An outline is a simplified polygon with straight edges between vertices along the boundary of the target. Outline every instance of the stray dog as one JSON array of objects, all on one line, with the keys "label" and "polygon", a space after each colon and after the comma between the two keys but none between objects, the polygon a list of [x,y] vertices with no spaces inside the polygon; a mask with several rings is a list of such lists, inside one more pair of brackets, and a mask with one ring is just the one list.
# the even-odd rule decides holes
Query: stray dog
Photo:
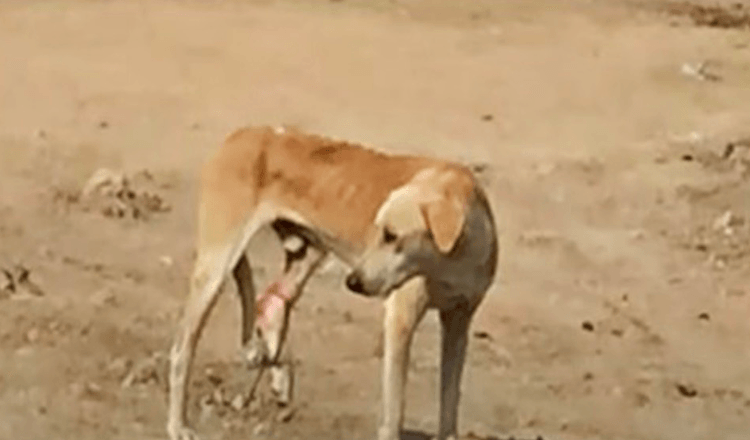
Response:
[{"label": "stray dog", "polygon": [[[230,273],[237,284],[242,311],[242,344],[250,347],[249,362],[257,362],[259,357],[272,362],[272,388],[287,402],[292,374],[277,362],[288,326],[290,306],[300,295],[306,281],[328,254],[333,254],[352,269],[344,281],[350,291],[384,299],[385,307],[381,414],[377,440],[397,440],[403,423],[404,395],[412,334],[428,308],[438,309],[442,328],[439,440],[456,439],[461,375],[465,358],[470,321],[495,276],[498,254],[496,228],[487,197],[467,167],[426,157],[389,155],[349,143],[281,128],[251,127],[235,131],[202,169],[198,218],[197,255],[187,300],[171,352],[169,403],[167,429],[171,440],[196,440],[186,418],[187,386],[197,341],[208,315]],[[285,268],[277,281],[256,300],[251,270],[245,253],[250,239],[262,226],[272,226],[285,246]]]}]

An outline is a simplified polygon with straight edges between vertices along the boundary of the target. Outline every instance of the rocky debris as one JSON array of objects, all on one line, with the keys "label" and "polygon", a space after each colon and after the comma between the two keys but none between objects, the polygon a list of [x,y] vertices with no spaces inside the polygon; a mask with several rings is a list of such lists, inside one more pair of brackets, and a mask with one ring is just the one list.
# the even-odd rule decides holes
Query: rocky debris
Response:
[{"label": "rocky debris", "polygon": [[102,398],[103,394],[103,390],[101,386],[93,382],[79,382],[71,385],[70,390],[74,396],[80,399],[93,400],[97,400]]},{"label": "rocky debris", "polygon": [[267,435],[270,431],[271,426],[269,422],[261,422],[254,427],[253,432],[253,436],[256,437],[263,436]]},{"label": "rocky debris", "polygon": [[105,168],[101,168],[92,174],[77,196],[72,197],[71,202],[78,202],[85,211],[97,211],[105,216],[113,218],[148,219],[152,214],[169,211],[170,207],[159,195],[144,188],[153,181],[153,176],[146,171],[137,174],[130,178],[123,173]]},{"label": "rocky debris", "polygon": [[683,397],[688,398],[692,398],[698,395],[696,388],[689,384],[683,383],[676,383],[675,386],[679,394]]},{"label": "rocky debris", "polygon": [[109,288],[103,288],[93,293],[90,297],[89,300],[92,305],[97,308],[101,308],[107,306],[113,306],[117,304],[117,297]]},{"label": "rocky debris", "polygon": [[30,270],[22,265],[17,264],[9,268],[0,267],[0,299],[7,298],[17,295],[27,295],[39,297],[44,296],[44,293],[39,286],[30,279]]},{"label": "rocky debris", "polygon": [[243,395],[244,394],[239,393],[231,400],[230,405],[232,409],[238,412],[243,410],[247,406],[248,402],[248,400],[247,396]]},{"label": "rocky debris", "polygon": [[[713,138],[700,135],[692,132],[690,136],[671,139],[671,145],[677,149],[674,155],[668,155],[676,158],[683,162],[693,162],[701,166],[706,170],[722,174],[735,174],[746,180],[750,175],[750,136],[741,136],[729,138]],[[658,156],[657,163],[666,163],[673,159],[666,156]]]},{"label": "rocky debris", "polygon": [[275,419],[277,423],[286,423],[292,420],[296,412],[296,409],[292,407],[287,407],[278,412]]},{"label": "rocky debris", "polygon": [[697,251],[706,255],[708,263],[716,269],[724,269],[731,265],[736,265],[750,258],[750,248],[747,244],[750,240],[750,225],[745,216],[738,214],[728,209],[714,218],[710,225],[706,223],[700,224],[685,232],[681,241],[682,246]]},{"label": "rocky debris", "polygon": [[33,344],[39,341],[40,337],[40,330],[37,328],[32,328],[26,332],[25,338],[27,342]]},{"label": "rocky debris", "polygon": [[734,214],[731,210],[727,210],[720,216],[716,218],[713,224],[713,228],[715,231],[719,231],[726,235],[732,235],[734,232],[734,228],[744,225],[744,218],[741,217]]},{"label": "rocky debris", "polygon": [[704,27],[711,27],[729,29],[750,29],[750,9],[747,9],[742,3],[738,2],[731,5],[711,5],[697,4],[685,1],[676,1],[666,3],[664,7],[667,13],[674,16],[688,18],[695,26]]},{"label": "rocky debris", "polygon": [[135,363],[123,379],[121,384],[123,388],[128,388],[139,385],[156,384],[166,385],[165,379],[168,359],[163,353],[157,352],[139,362]]},{"label": "rocky debris", "polygon": [[125,357],[117,357],[110,362],[106,367],[106,372],[110,375],[114,377],[118,380],[124,380],[125,376],[129,373],[134,363],[129,359]]},{"label": "rocky debris", "polygon": [[709,70],[709,64],[706,60],[702,62],[693,64],[691,63],[683,63],[681,67],[680,72],[685,76],[690,77],[696,79],[700,81],[712,81],[714,82],[722,80],[720,76],[714,73]]}]

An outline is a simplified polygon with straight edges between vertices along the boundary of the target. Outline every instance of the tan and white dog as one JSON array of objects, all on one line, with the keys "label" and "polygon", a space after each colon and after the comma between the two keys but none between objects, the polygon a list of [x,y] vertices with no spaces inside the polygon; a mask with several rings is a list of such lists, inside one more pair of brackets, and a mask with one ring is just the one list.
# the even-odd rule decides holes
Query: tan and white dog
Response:
[{"label": "tan and white dog", "polygon": [[[237,283],[242,309],[242,345],[255,346],[248,355],[252,363],[263,357],[272,364],[272,386],[283,402],[289,399],[291,372],[277,362],[288,326],[290,307],[300,294],[307,279],[329,253],[334,255],[351,268],[345,284],[353,292],[384,299],[385,309],[381,417],[377,440],[397,440],[403,423],[404,395],[411,338],[426,309],[438,309],[442,328],[439,431],[438,440],[456,438],[459,395],[470,321],[494,278],[499,253],[493,217],[486,196],[467,167],[431,158],[389,155],[349,143],[281,128],[256,127],[241,129],[230,136],[219,151],[203,168],[200,190],[197,255],[188,298],[171,352],[169,404],[167,429],[171,440],[193,440],[197,438],[186,422],[187,385],[198,337],[226,279],[231,275]],[[262,227],[270,225],[286,245],[286,266],[278,280],[256,299],[246,252],[250,238]]]}]

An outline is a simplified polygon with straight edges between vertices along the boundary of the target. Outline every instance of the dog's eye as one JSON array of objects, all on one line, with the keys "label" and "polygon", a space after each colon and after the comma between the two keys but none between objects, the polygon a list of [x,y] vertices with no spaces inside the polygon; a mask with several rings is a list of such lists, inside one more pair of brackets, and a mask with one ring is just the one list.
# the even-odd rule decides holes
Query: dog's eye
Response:
[{"label": "dog's eye", "polygon": [[398,238],[396,234],[392,232],[389,228],[384,228],[383,233],[383,242],[387,244],[395,242]]}]

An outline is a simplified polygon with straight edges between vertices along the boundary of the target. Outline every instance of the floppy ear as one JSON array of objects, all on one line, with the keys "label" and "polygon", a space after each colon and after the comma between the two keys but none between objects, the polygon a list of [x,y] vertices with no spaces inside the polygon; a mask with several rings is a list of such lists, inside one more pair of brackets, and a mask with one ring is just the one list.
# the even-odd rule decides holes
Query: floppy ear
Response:
[{"label": "floppy ear", "polygon": [[424,218],[426,226],[431,232],[438,249],[444,254],[448,253],[452,250],[462,231],[465,220],[465,213],[462,204],[445,194],[444,197],[421,204],[420,209]]}]

